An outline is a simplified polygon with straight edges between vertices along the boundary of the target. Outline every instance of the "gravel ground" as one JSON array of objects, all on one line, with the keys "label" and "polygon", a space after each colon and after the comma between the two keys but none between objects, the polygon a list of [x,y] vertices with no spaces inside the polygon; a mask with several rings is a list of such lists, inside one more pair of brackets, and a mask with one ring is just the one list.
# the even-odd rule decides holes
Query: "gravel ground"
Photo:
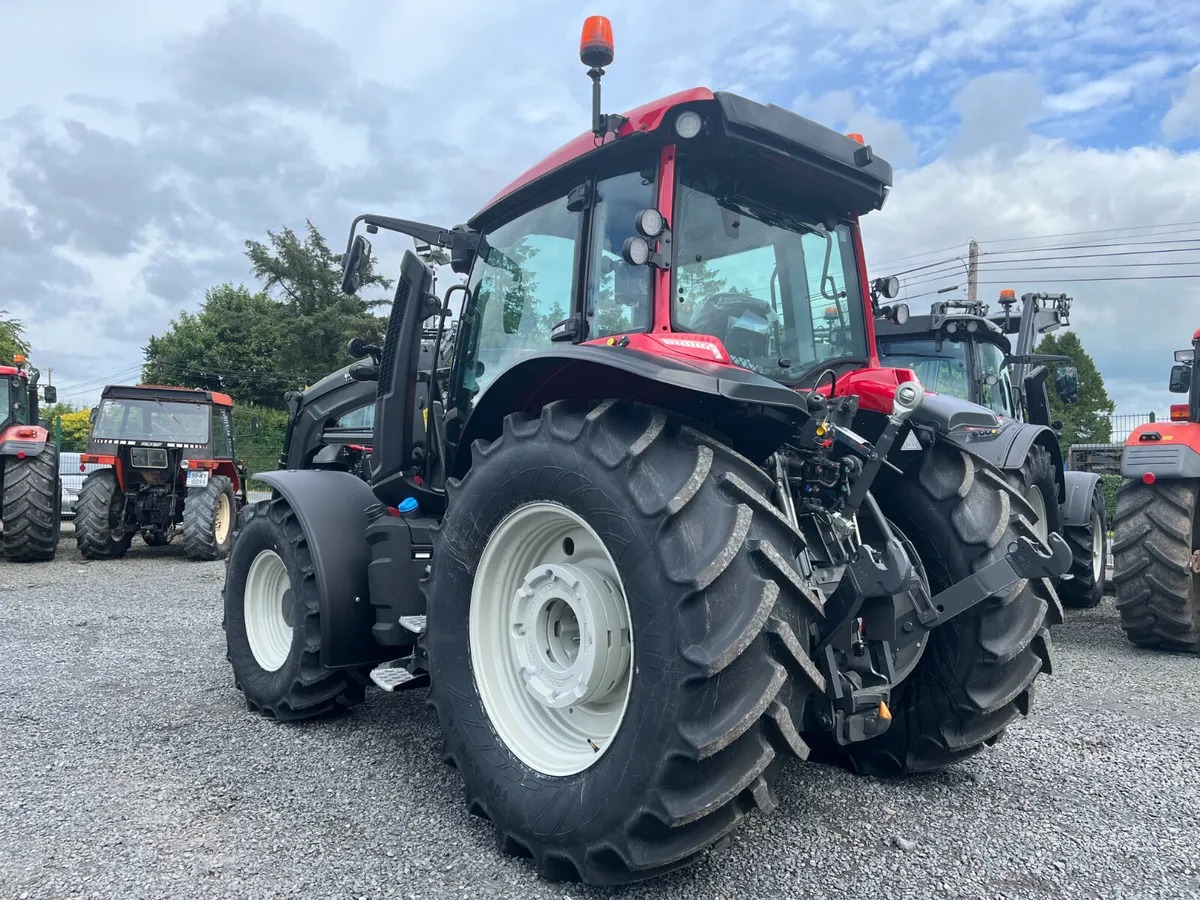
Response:
[{"label": "gravel ground", "polygon": [[489,826],[465,812],[458,775],[439,763],[437,723],[421,692],[391,696],[375,692],[368,703],[338,721],[289,727],[249,716],[226,667],[219,601],[223,564],[189,563],[175,546],[151,550],[140,543],[120,562],[83,562],[66,535],[55,563],[20,567],[0,560],[0,692],[4,713],[0,721],[0,898],[114,897],[553,898],[916,897],[1200,897],[1200,729],[1196,720],[1200,659],[1139,652],[1124,642],[1110,598],[1096,611],[1075,612],[1057,632],[1057,673],[1043,681],[1035,716],[1017,726],[993,749],[943,773],[896,782],[856,778],[835,769],[796,765],[782,785],[778,812],[749,820],[730,847],[679,875],[613,892],[540,882],[526,862],[497,855]]}]

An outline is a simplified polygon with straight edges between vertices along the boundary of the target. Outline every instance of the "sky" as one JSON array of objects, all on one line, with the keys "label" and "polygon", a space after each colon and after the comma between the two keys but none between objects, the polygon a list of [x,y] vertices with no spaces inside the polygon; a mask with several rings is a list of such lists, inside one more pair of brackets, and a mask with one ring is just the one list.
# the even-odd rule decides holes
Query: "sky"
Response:
[{"label": "sky", "polygon": [[[980,299],[995,300],[1000,290],[1064,292],[1073,296],[1072,325],[1097,363],[1120,413],[1166,411],[1171,350],[1187,346],[1200,321],[1200,278],[1161,278],[1200,274],[1200,4],[1187,0],[783,0],[750,6],[712,0],[607,3],[366,0],[340,5],[318,0],[158,3],[147,0],[66,0],[42,4],[0,0],[0,307],[24,322],[38,368],[51,369],[61,400],[91,405],[104,383],[136,380],[149,336],[162,333],[181,310],[196,311],[206,289],[226,281],[254,286],[243,242],[312,220],[336,247],[356,213],[370,211],[451,225],[466,219],[517,174],[590,125],[590,85],[576,54],[585,16],[607,14],[613,22],[617,55],[604,81],[606,111],[621,111],[698,84],[783,106],[831,127],[859,133],[897,169],[886,209],[862,221],[870,277],[923,267],[903,276],[912,311],[925,313],[932,289],[964,284],[967,241],[981,242]],[[373,243],[386,271],[394,271],[407,243],[381,233]]]}]

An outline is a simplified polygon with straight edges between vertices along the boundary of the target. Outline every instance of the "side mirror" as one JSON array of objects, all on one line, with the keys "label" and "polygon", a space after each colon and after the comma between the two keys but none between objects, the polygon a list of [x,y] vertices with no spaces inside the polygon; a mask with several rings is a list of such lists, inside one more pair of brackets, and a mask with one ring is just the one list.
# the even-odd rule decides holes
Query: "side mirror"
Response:
[{"label": "side mirror", "polygon": [[343,292],[349,295],[354,295],[361,287],[367,277],[371,256],[371,243],[360,235],[356,235],[352,241],[350,249],[343,257],[342,263],[343,267],[342,288]]},{"label": "side mirror", "polygon": [[57,390],[55,386],[47,385],[43,391],[44,400],[46,404],[55,404],[57,401]]},{"label": "side mirror", "polygon": [[1170,377],[1169,388],[1169,392],[1174,393],[1186,394],[1190,391],[1192,367],[1187,364],[1177,364],[1172,367]]},{"label": "side mirror", "polygon": [[1195,348],[1180,350],[1174,351],[1174,360],[1181,363],[1188,362],[1193,362],[1195,358]]},{"label": "side mirror", "polygon": [[98,414],[99,410],[98,407],[93,407],[90,411],[89,418],[91,425],[95,426],[98,418]]},{"label": "side mirror", "polygon": [[1058,368],[1055,374],[1055,391],[1065,403],[1073,403],[1078,397],[1078,372],[1075,366],[1064,366]]}]

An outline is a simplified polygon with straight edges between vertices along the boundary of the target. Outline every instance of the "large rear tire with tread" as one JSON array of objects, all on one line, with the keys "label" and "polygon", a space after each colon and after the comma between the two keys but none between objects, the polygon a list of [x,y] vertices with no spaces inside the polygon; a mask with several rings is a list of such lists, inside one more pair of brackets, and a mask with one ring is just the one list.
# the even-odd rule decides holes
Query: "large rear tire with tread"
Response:
[{"label": "large rear tire with tread", "polygon": [[311,719],[342,711],[364,701],[366,679],[355,670],[327,669],[320,663],[321,641],[320,605],[309,542],[294,512],[284,499],[273,499],[242,508],[236,540],[227,560],[226,578],[222,593],[227,650],[237,689],[243,692],[250,710],[270,718],[287,721]]},{"label": "large rear tire with tread", "polygon": [[1005,471],[1009,481],[1025,500],[1024,514],[1032,522],[1035,532],[1047,546],[1049,533],[1057,532],[1061,534],[1063,529],[1061,508],[1058,499],[1058,485],[1052,457],[1046,448],[1038,444],[1032,444],[1020,469]]},{"label": "large rear tire with tread", "polygon": [[54,446],[47,444],[37,455],[20,458],[12,456],[3,458],[3,495],[0,499],[0,519],[3,523],[3,547],[6,558],[13,562],[49,561],[55,557],[61,526],[61,491],[58,478],[58,456]]},{"label": "large rear tire with tread", "polygon": [[211,561],[226,558],[232,545],[238,508],[231,479],[221,475],[213,475],[205,487],[188,489],[183,512],[183,544],[185,553],[190,559]]},{"label": "large rear tire with tread", "polygon": [[[848,763],[860,774],[895,775],[934,770],[966,758],[997,741],[1010,723],[1031,711],[1035,677],[1051,671],[1050,625],[1062,623],[1062,610],[1052,585],[1045,579],[1017,581],[1003,596],[991,597],[932,631],[917,667],[892,691],[892,723],[882,735],[845,748]],[[1035,538],[1029,505],[1000,469],[945,442],[933,445],[915,472],[893,480],[878,497],[882,509],[907,535],[917,550],[933,593],[940,592],[1003,556],[1008,545],[1021,536]]]},{"label": "large rear tire with tread", "polygon": [[1199,482],[1192,480],[1163,480],[1149,486],[1134,480],[1126,480],[1119,489],[1113,546],[1116,602],[1124,632],[1134,644],[1154,649],[1200,653],[1200,525]]},{"label": "large rear tire with tread", "polygon": [[[436,536],[431,573],[426,580],[431,694],[444,735],[444,759],[462,774],[469,809],[493,822],[500,851],[531,858],[544,878],[612,885],[649,878],[685,865],[728,838],[749,810],[774,807],[773,783],[784,759],[809,755],[800,734],[806,703],[824,684],[807,653],[809,626],[820,614],[820,602],[798,574],[802,537],[768,500],[773,481],[749,461],[653,407],[607,402],[595,405],[561,401],[546,406],[538,418],[510,415],[498,440],[472,446],[473,465],[462,481],[449,481],[449,510]],[[498,735],[510,726],[491,717],[479,684],[492,688],[490,659],[473,657],[472,615],[484,602],[517,606],[522,590],[510,597],[475,572],[504,523],[538,505],[555,505],[583,521],[611,557],[627,613],[631,640],[630,679],[620,724],[574,774],[549,775],[530,766]],[[520,672],[513,672],[513,697],[525,688]]]},{"label": "large rear tire with tread", "polygon": [[1073,557],[1072,565],[1068,573],[1074,577],[1058,582],[1058,591],[1063,606],[1073,608],[1094,608],[1099,604],[1103,596],[1107,580],[1107,556],[1109,544],[1106,525],[1106,505],[1101,484],[1097,481],[1092,492],[1088,524],[1080,526],[1065,526],[1063,535],[1070,547]]},{"label": "large rear tire with tread", "polygon": [[75,520],[76,547],[83,557],[94,560],[108,560],[122,558],[129,549],[134,531],[125,531],[122,519],[124,499],[117,480],[115,470],[107,468],[94,471],[86,476],[79,492]]}]

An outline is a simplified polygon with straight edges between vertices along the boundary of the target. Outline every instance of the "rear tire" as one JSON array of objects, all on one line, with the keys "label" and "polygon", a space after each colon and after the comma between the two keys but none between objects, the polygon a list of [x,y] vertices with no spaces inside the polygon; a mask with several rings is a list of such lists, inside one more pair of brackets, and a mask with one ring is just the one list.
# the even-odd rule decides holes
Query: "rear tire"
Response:
[{"label": "rear tire", "polygon": [[[1004,596],[994,596],[948,621],[929,635],[927,647],[912,673],[892,692],[892,723],[882,735],[845,748],[850,766],[864,775],[895,775],[934,770],[969,757],[999,739],[1008,725],[1031,710],[1035,677],[1051,671],[1050,625],[1062,622],[1062,612],[1054,590],[1046,579],[1018,581]],[[1036,534],[1026,513],[1028,507],[1005,475],[984,461],[943,441],[931,447],[917,470],[892,481],[878,499],[886,515],[901,527],[917,549],[934,595],[1003,556],[1008,545],[1020,536],[1033,538]]]},{"label": "rear tire", "polygon": [[198,560],[218,560],[226,557],[231,549],[238,508],[231,480],[227,476],[213,475],[205,487],[188,489],[183,512],[183,544],[186,555],[190,558]]},{"label": "rear tire", "polygon": [[[501,851],[530,858],[546,879],[610,885],[649,878],[685,865],[731,834],[749,810],[774,808],[773,784],[784,759],[809,754],[797,731],[808,699],[824,685],[808,654],[808,627],[819,615],[820,604],[797,572],[802,538],[767,499],[773,483],[761,470],[729,449],[651,407],[607,402],[594,406],[555,401],[536,419],[511,414],[498,440],[472,446],[473,465],[461,482],[450,480],[449,511],[437,535],[431,573],[426,582],[431,693],[444,736],[444,759],[462,774],[468,808],[493,822]],[[532,766],[499,736],[511,727],[491,717],[480,684],[493,696],[498,682],[492,658],[472,656],[472,616],[487,603],[517,610],[521,591],[509,596],[493,581],[475,583],[480,558],[496,551],[490,538],[513,513],[536,504],[555,504],[583,520],[613,561],[631,632],[630,685],[620,725],[573,774],[549,774]],[[565,539],[529,570],[529,577],[575,552]],[[512,671],[514,697],[526,688],[519,673]]]},{"label": "rear tire", "polygon": [[76,544],[78,550],[83,557],[94,560],[118,559],[125,555],[131,544],[133,532],[124,530],[123,518],[124,498],[117,480],[115,470],[107,468],[94,471],[86,476],[79,492],[75,521]]},{"label": "rear tire", "polygon": [[4,555],[12,562],[51,561],[55,556],[61,528],[61,490],[58,480],[58,457],[54,446],[47,444],[37,456],[4,457],[3,495],[0,499],[0,519],[4,523],[3,538]]},{"label": "rear tire", "polygon": [[1200,529],[1198,523],[1200,482],[1189,480],[1160,481],[1150,486],[1134,480],[1125,480],[1119,490],[1113,544],[1116,602],[1124,632],[1134,644],[1154,649],[1200,653]]},{"label": "rear tire", "polygon": [[1074,608],[1094,608],[1101,602],[1107,580],[1107,561],[1108,541],[1106,525],[1106,506],[1101,485],[1098,481],[1093,489],[1089,513],[1089,523],[1085,526],[1065,526],[1063,535],[1072,550],[1073,562],[1069,572],[1074,578],[1058,582],[1058,591],[1063,606]]},{"label": "rear tire", "polygon": [[250,710],[267,717],[287,721],[311,719],[341,711],[364,701],[364,679],[356,679],[350,670],[332,670],[320,665],[321,640],[320,605],[307,537],[287,502],[278,498],[243,508],[237,540],[228,559],[223,597],[227,655],[233,670],[236,686],[244,695]]}]

